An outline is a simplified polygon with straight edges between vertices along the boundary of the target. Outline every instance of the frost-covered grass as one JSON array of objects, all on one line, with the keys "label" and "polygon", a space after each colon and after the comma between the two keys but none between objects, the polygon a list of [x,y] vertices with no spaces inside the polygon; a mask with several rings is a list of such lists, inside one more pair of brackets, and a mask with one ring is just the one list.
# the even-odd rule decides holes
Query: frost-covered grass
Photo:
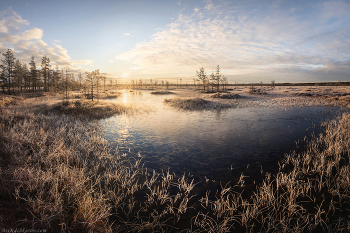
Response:
[{"label": "frost-covered grass", "polygon": [[238,94],[228,93],[217,93],[210,95],[211,98],[215,98],[228,99],[235,99],[239,98],[239,95]]},{"label": "frost-covered grass", "polygon": [[[308,142],[307,150],[299,153],[294,152],[285,155],[285,159],[279,163],[280,167],[279,172],[275,174],[265,173],[266,177],[261,184],[256,184],[254,193],[245,189],[245,181],[255,178],[242,176],[214,191],[209,190],[199,193],[195,181],[185,175],[177,176],[168,171],[157,173],[142,166],[142,162],[137,155],[124,156],[117,151],[111,151],[107,142],[102,136],[102,130],[98,122],[92,118],[76,117],[72,114],[51,111],[60,100],[33,98],[15,102],[17,105],[9,105],[0,109],[0,174],[0,226],[4,229],[15,228],[46,229],[50,232],[252,232],[350,232],[350,178],[350,113],[323,124],[327,131]],[[277,98],[269,102],[279,106],[292,102],[297,106],[318,99],[294,96],[292,101],[286,97]],[[207,102],[203,99],[193,99],[188,105],[214,105],[219,102]],[[239,101],[238,100],[218,100],[220,101]],[[310,104],[321,104],[321,102],[314,102]]]},{"label": "frost-covered grass", "polygon": [[99,119],[107,118],[117,114],[131,114],[143,111],[148,111],[147,106],[138,106],[130,104],[117,103],[113,103],[105,101],[78,100],[73,101],[68,101],[70,102],[65,101],[57,103],[52,106],[45,111],[50,112],[54,112],[62,114],[66,114],[71,115],[77,117]]}]

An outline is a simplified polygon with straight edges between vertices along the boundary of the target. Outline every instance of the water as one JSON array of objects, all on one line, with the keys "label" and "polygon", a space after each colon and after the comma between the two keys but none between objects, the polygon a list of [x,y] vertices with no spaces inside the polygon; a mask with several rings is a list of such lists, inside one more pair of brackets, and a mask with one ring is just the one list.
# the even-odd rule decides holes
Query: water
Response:
[{"label": "water", "polygon": [[295,108],[290,110],[278,109],[270,107],[257,107],[235,108],[219,111],[185,111],[173,109],[163,104],[163,99],[176,97],[176,95],[151,95],[149,90],[140,92],[130,92],[113,101],[120,102],[146,104],[155,110],[149,113],[130,116],[117,116],[101,121],[105,128],[105,137],[114,147],[118,146],[120,153],[124,153],[128,156],[132,156],[140,152],[146,167],[158,171],[169,170],[178,174],[190,173],[198,177],[205,177],[212,180],[228,181],[242,172],[256,174],[262,169],[270,172],[278,168],[278,160],[283,158],[284,154],[296,149],[296,141],[302,141],[305,137],[309,138],[313,133],[316,135],[322,132],[320,122],[333,118],[341,113],[338,107],[313,107]]}]

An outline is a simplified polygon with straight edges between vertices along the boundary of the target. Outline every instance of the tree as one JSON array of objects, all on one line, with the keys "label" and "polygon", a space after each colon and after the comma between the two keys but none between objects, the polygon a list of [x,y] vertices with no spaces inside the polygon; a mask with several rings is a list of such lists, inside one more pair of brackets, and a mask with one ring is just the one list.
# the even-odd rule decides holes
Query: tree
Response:
[{"label": "tree", "polygon": [[106,91],[106,86],[105,88],[106,81],[106,77],[107,79],[106,75],[103,74],[101,77],[103,80],[104,86],[104,90],[102,91]]},{"label": "tree", "polygon": [[199,70],[199,71],[200,72],[196,71],[197,74],[196,75],[201,82],[202,80],[203,87],[205,92],[205,86],[208,80],[206,79],[208,79],[206,75],[203,67],[202,66]]},{"label": "tree", "polygon": [[169,83],[166,79],[165,87],[166,85],[166,89],[169,89]]},{"label": "tree", "polygon": [[8,93],[11,94],[10,90],[11,86],[11,78],[15,77],[14,76],[15,62],[16,59],[11,49],[9,49],[2,55],[6,58],[3,60],[1,60],[3,63],[2,69],[4,74],[4,76],[7,80],[8,84]]},{"label": "tree", "polygon": [[223,74],[220,80],[220,84],[221,83],[223,87],[223,91],[226,92],[226,85],[228,84],[228,80],[227,79]]},{"label": "tree", "polygon": [[94,86],[96,86],[99,80],[99,76],[100,76],[99,70],[95,70],[95,71],[85,73],[87,74],[87,80],[91,88],[91,96],[93,102],[93,96]]},{"label": "tree", "polygon": [[48,86],[49,81],[50,65],[51,67],[50,63],[50,59],[45,56],[42,59],[42,64],[41,62],[42,71],[41,69],[44,79],[44,91],[49,91]]},{"label": "tree", "polygon": [[215,80],[215,76],[213,72],[212,73],[210,76],[210,80],[213,82],[211,82],[212,90],[213,92],[213,88]]},{"label": "tree", "polygon": [[275,80],[272,80],[271,83],[272,90],[273,89],[275,88]]},{"label": "tree", "polygon": [[30,71],[32,86],[34,92],[36,91],[37,85],[37,70],[36,65],[34,59],[35,59],[33,55],[29,64],[30,66]]},{"label": "tree", "polygon": [[82,83],[83,77],[80,71],[78,77],[79,85],[79,89],[81,89],[81,85]]},{"label": "tree", "polygon": [[60,71],[60,67],[56,65],[56,66],[52,73],[52,84],[54,91],[57,91],[59,87],[59,85],[61,81],[62,72]]},{"label": "tree", "polygon": [[69,82],[70,74],[67,72],[70,72],[69,68],[66,66],[65,71],[65,98],[67,102],[68,100],[68,90]]},{"label": "tree", "polygon": [[20,89],[22,89],[22,84],[25,73],[23,65],[19,60],[16,60],[15,64],[15,68],[14,73],[17,80],[16,79],[17,89],[19,93]]},{"label": "tree", "polygon": [[26,63],[23,63],[22,70],[23,68],[23,76],[24,84],[24,88],[26,91],[29,85],[29,72],[28,67]]},{"label": "tree", "polygon": [[215,77],[214,79],[217,85],[217,91],[221,90],[219,88],[220,82],[222,75],[220,73],[220,68],[218,64],[217,67],[216,72],[214,77]]}]

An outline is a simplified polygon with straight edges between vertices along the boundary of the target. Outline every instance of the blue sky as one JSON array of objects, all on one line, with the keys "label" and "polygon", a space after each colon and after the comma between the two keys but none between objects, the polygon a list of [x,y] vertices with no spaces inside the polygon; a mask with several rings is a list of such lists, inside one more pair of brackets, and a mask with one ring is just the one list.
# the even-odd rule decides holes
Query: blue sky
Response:
[{"label": "blue sky", "polygon": [[38,63],[43,55],[49,57],[53,65],[68,66],[78,71],[91,71],[97,69],[114,77],[129,79],[155,79],[182,80],[191,84],[199,67],[204,67],[208,75],[219,65],[230,82],[246,83],[275,80],[281,82],[350,81],[350,1],[283,1],[269,1],[253,0],[241,1],[207,0],[203,1],[187,0],[162,1],[157,0],[117,1],[108,0],[96,1],[49,1],[35,0],[27,1],[0,1],[0,51],[4,51],[8,48],[14,48],[16,57],[25,62],[29,62],[31,56],[35,56]]}]

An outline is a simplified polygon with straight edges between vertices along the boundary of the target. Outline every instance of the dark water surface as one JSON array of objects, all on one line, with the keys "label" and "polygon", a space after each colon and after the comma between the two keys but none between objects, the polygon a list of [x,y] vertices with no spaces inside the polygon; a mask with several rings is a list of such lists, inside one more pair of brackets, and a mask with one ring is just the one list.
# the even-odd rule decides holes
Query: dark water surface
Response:
[{"label": "dark water surface", "polygon": [[316,135],[322,132],[320,125],[322,121],[333,118],[340,114],[340,109],[335,107],[311,107],[295,108],[290,110],[278,109],[271,107],[258,107],[234,108],[221,111],[186,111],[173,109],[163,104],[164,98],[173,98],[177,95],[151,95],[149,90],[140,92],[130,92],[113,101],[119,102],[143,104],[149,105],[154,111],[149,113],[130,116],[117,116],[101,121],[105,129],[105,137],[114,147],[118,146],[120,153],[124,153],[128,156],[133,156],[139,152],[146,167],[158,171],[171,169],[169,170],[178,174],[189,173],[198,177],[206,177],[212,180],[228,181],[242,172],[246,174],[260,172],[261,168],[265,171],[273,171],[278,169],[278,160],[283,158],[284,154],[296,149],[296,141],[301,141],[306,137],[310,139],[312,132]]}]

